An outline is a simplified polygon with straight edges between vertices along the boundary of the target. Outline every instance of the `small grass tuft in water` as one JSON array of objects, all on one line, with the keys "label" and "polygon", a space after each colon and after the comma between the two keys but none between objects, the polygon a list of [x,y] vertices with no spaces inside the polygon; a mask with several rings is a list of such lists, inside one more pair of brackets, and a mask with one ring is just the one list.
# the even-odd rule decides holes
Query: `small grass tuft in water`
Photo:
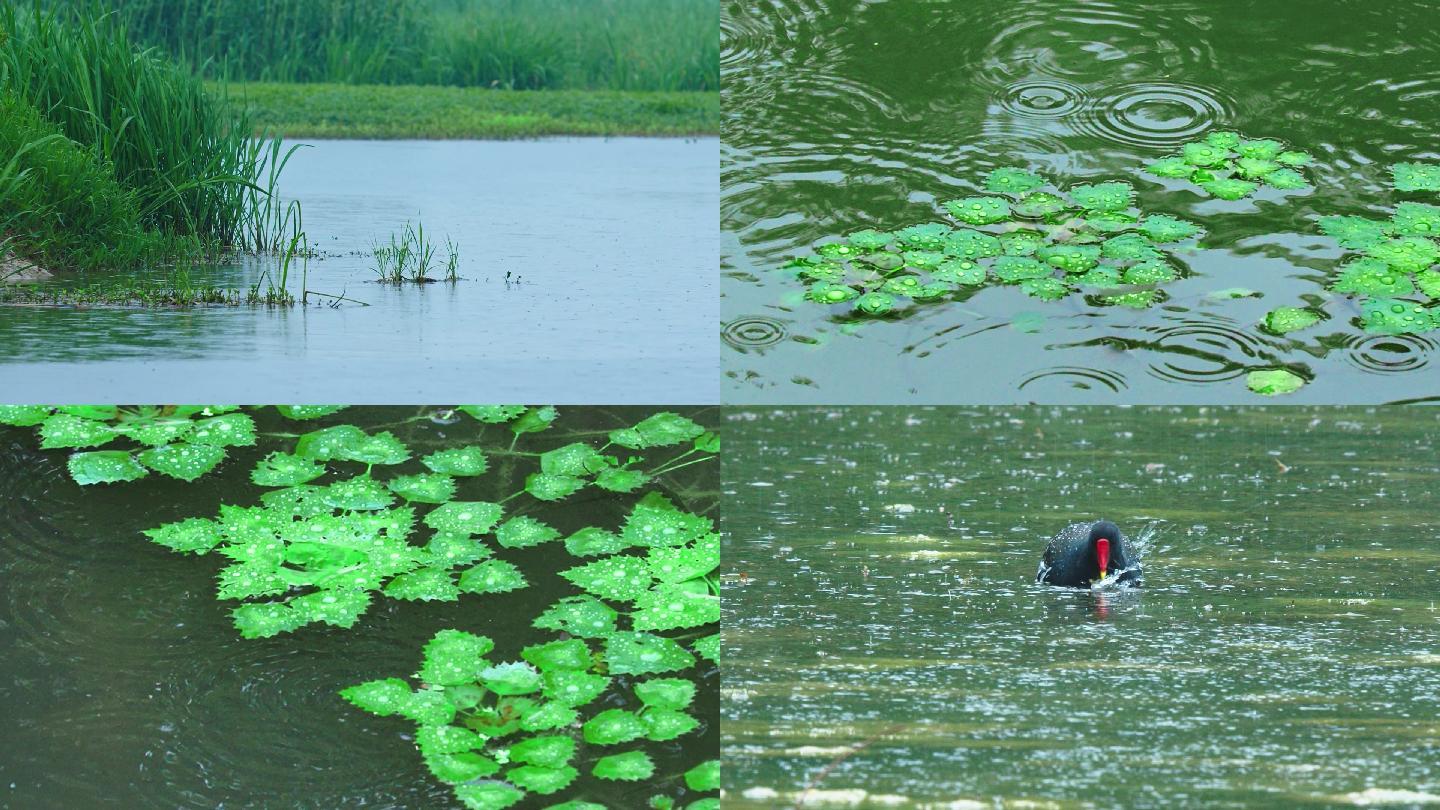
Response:
[{"label": "small grass tuft in water", "polygon": [[442,280],[451,283],[458,282],[459,246],[446,236],[447,255],[444,264],[444,278],[434,278],[429,275],[430,271],[438,267],[436,246],[425,234],[423,223],[414,225],[408,222],[401,233],[391,235],[388,244],[373,246],[372,252],[376,265],[374,269],[381,283],[400,285],[408,283],[417,284],[434,283]]}]

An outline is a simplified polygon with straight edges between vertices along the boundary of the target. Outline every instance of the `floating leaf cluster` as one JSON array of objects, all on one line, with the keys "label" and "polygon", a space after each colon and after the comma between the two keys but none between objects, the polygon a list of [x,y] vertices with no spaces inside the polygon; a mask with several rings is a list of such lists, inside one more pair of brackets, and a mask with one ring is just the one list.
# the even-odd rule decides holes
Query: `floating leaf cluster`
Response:
[{"label": "floating leaf cluster", "polygon": [[1249,139],[1235,132],[1213,131],[1205,135],[1203,139],[1183,145],[1179,153],[1159,160],[1149,165],[1145,171],[1155,176],[1189,180],[1209,195],[1220,199],[1233,201],[1251,196],[1264,186],[1282,190],[1308,189],[1310,184],[1300,169],[1313,163],[1313,157],[1306,152],[1288,149],[1283,142],[1271,138]]},{"label": "floating leaf cluster", "polygon": [[[1354,255],[1341,268],[1330,284],[1331,291],[1355,297],[1360,309],[1360,326],[1367,332],[1378,334],[1422,333],[1440,328],[1440,240],[1440,205],[1404,200],[1398,203],[1386,221],[1356,216],[1323,216],[1319,221],[1320,229]],[[1394,187],[1399,191],[1440,191],[1440,166],[1402,163],[1393,167]]]},{"label": "floating leaf cluster", "polygon": [[861,316],[884,316],[914,305],[942,302],[990,284],[1014,285],[1033,298],[1054,302],[1075,293],[1086,293],[1094,304],[1144,308],[1164,300],[1163,285],[1183,276],[1185,270],[1171,258],[1174,244],[1196,238],[1202,230],[1192,223],[1163,215],[1144,215],[1133,206],[1134,191],[1127,182],[1076,185],[1063,192],[1035,173],[1019,168],[1000,168],[990,173],[984,187],[994,194],[951,200],[941,206],[952,221],[919,224],[887,232],[865,229],[817,246],[814,256],[797,258],[788,265],[807,286],[806,298],[819,304],[851,306]]},{"label": "floating leaf cluster", "polygon": [[[684,675],[704,659],[719,663],[719,596],[714,574],[719,562],[719,541],[710,520],[683,511],[655,492],[641,499],[600,558],[563,572],[583,593],[558,600],[532,622],[535,628],[557,632],[556,640],[523,648],[519,661],[496,662],[487,657],[495,645],[487,638],[456,630],[443,630],[427,645],[415,686],[398,677],[372,681],[345,689],[341,694],[360,708],[381,716],[400,715],[417,724],[415,740],[425,763],[435,777],[453,786],[458,799],[472,810],[496,810],[516,805],[528,795],[549,796],[568,787],[585,770],[600,780],[637,781],[652,777],[656,765],[644,745],[678,739],[699,731],[703,722],[689,711],[698,687]],[[710,760],[684,774],[688,789],[699,794],[718,790],[718,761]],[[703,635],[687,643],[662,633],[698,628]],[[706,797],[686,805],[692,810],[716,810],[719,798]],[[602,807],[606,805],[575,799],[552,808]],[[652,806],[676,806],[668,797],[657,797]],[[599,749],[596,755],[579,756],[582,745]]]},{"label": "floating leaf cluster", "polygon": [[[85,449],[69,456],[68,468],[73,480],[82,485],[133,481],[147,476],[152,471],[188,482],[193,481],[216,468],[227,457],[227,448],[255,445],[255,423],[236,406],[143,406],[79,405],[72,406],[0,405],[0,424],[38,427],[44,449]],[[339,411],[340,406],[277,406],[281,413],[292,419],[313,419]],[[129,449],[86,449],[106,447],[118,441],[129,445]]]}]

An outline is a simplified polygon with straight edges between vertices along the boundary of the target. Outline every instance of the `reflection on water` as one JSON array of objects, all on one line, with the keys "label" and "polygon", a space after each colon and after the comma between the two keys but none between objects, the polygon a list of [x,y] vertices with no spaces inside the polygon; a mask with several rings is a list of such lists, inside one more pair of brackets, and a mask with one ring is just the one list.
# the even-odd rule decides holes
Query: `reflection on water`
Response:
[{"label": "reflection on water", "polygon": [[[1315,380],[1287,401],[1367,403],[1440,396],[1433,375],[1404,373],[1427,365],[1431,340],[1384,340],[1384,351],[1361,349],[1354,302],[1322,292],[1325,275],[1344,253],[1314,227],[1320,214],[1378,215],[1394,201],[1385,167],[1399,161],[1440,159],[1432,106],[1440,94],[1440,72],[1426,69],[1440,54],[1434,15],[1420,2],[1280,4],[1261,13],[1191,0],[1138,3],[1012,1],[875,3],[858,0],[772,0],[722,3],[725,124],[722,152],[722,324],[772,318],[787,338],[758,346],[725,339],[726,396],[744,402],[1250,402],[1242,376],[1250,368],[1288,365],[1306,368]],[[927,307],[899,321],[854,323],[843,312],[800,300],[798,283],[779,266],[824,238],[872,226],[883,230],[936,219],[936,202],[974,194],[991,168],[1024,165],[1064,185],[1125,178],[1137,184],[1140,208],[1193,220],[1210,232],[1183,260],[1192,275],[1166,287],[1167,302],[1143,311],[1035,301],[1014,289],[988,288],[961,302]],[[1142,175],[1139,168],[1214,126],[1283,138],[1318,157],[1307,171],[1316,192],[1261,191],[1259,198],[1231,203],[1200,195],[1188,184]],[[1276,306],[1305,306],[1307,294],[1331,316],[1322,326],[1278,339],[1256,326]],[[1076,386],[1064,378],[1035,383],[1036,374],[1059,368],[1113,373],[1108,384]],[[1238,286],[1264,296],[1217,300],[1210,294]],[[1038,310],[1047,316],[1042,329],[1011,329]]]},{"label": "reflection on water", "polygon": [[[726,807],[773,807],[802,806],[1030,807],[1333,806],[1390,798],[1402,806],[1440,800],[1434,765],[1440,741],[1440,605],[1434,585],[1440,566],[1432,528],[1440,500],[1440,414],[1356,408],[856,408],[730,412],[725,483],[726,638],[724,724]],[[1034,585],[1035,567],[1049,537],[1072,521],[1111,518],[1143,547],[1145,588],[1099,592]]]},{"label": "reflection on water", "polygon": [[[220,470],[189,484],[153,476],[135,484],[80,488],[68,478],[64,452],[37,450],[34,428],[0,428],[0,784],[0,806],[8,808],[297,808],[308,810],[360,807],[395,809],[458,807],[451,790],[429,775],[413,745],[411,723],[362,713],[335,694],[343,686],[414,671],[421,649],[442,627],[462,628],[492,637],[503,660],[518,660],[521,648],[553,637],[512,618],[535,616],[573,588],[557,574],[574,562],[561,548],[498,553],[524,569],[533,586],[498,597],[468,597],[454,604],[377,599],[352,630],[314,627],[272,639],[241,640],[228,616],[233,604],[215,599],[215,574],[224,561],[176,554],[146,541],[140,531],[181,518],[214,514],[222,503],[253,503],[257,492],[247,478],[258,460],[277,446],[262,437],[296,429],[267,410],[258,414],[262,446],[235,449]],[[409,421],[416,408],[348,410],[344,422],[395,432],[417,455],[478,440],[480,425],[468,419],[452,425]],[[566,426],[526,437],[524,446],[541,452],[636,422],[654,410],[621,408],[568,413]],[[619,526],[634,498],[581,495],[533,514],[568,532],[586,525]],[[718,730],[712,721],[695,735],[649,746],[661,774],[690,767],[698,750],[718,750]],[[708,464],[665,476],[671,495],[701,513],[713,507],[715,474]],[[497,501],[515,492],[514,460],[495,456],[491,473],[462,482],[464,497]],[[651,780],[617,788],[610,782],[590,782],[584,790],[635,807],[659,789]],[[718,668],[704,669],[696,716],[714,717],[718,710]]]},{"label": "reflection on water", "polygon": [[[562,401],[615,402],[715,402],[717,385],[713,332],[717,140],[580,139],[531,142],[320,142],[300,150],[289,164],[281,191],[303,202],[306,230],[326,258],[309,263],[309,288],[365,301],[371,305],[287,310],[201,309],[187,311],[0,308],[6,382],[23,383],[27,401],[88,401],[104,390],[111,401],[148,401],[156,390],[184,390],[192,400],[393,402],[454,399],[456,379],[469,379],[486,400]],[[421,222],[438,243],[448,234],[460,245],[462,283],[396,288],[376,284],[369,250],[408,222]],[[228,286],[248,286],[265,268],[251,264],[196,278]],[[522,277],[520,285],[504,283],[507,272]]]}]

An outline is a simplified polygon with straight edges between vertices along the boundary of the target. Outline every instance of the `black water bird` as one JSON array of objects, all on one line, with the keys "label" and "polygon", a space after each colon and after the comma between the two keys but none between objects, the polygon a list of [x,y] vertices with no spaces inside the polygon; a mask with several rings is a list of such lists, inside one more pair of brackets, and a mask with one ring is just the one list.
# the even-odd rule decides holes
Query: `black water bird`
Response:
[{"label": "black water bird", "polygon": [[1049,541],[1036,575],[1036,582],[1071,587],[1086,587],[1109,576],[1116,576],[1116,582],[1138,587],[1141,583],[1141,573],[1138,558],[1131,553],[1124,536],[1113,522],[1103,520],[1092,523],[1075,523],[1068,525]]}]

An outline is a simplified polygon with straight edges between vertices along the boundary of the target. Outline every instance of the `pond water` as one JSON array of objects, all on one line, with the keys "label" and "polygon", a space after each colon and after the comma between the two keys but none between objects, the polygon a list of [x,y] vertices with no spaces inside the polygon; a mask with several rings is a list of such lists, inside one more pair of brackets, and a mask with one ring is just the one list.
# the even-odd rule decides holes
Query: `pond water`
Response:
[{"label": "pond water", "polygon": [[[79,488],[67,477],[64,451],[38,451],[34,429],[0,428],[0,678],[0,805],[14,808],[116,806],[130,808],[459,808],[449,789],[430,776],[414,746],[412,722],[363,713],[335,694],[343,686],[416,672],[424,644],[441,628],[459,628],[489,636],[497,642],[493,660],[517,660],[522,646],[555,639],[552,633],[530,629],[529,619],[575,588],[556,574],[575,563],[557,544],[496,554],[522,568],[532,586],[500,596],[465,596],[457,603],[427,603],[378,598],[350,631],[318,626],[264,640],[241,640],[229,618],[234,603],[215,599],[215,576],[225,559],[179,555],[150,542],[139,532],[176,519],[215,514],[221,503],[253,503],[258,490],[247,481],[256,461],[280,443],[263,437],[259,448],[235,448],[222,468],[190,485],[156,476],[132,484]],[[619,786],[582,775],[574,790],[636,807],[654,793],[684,794],[675,774],[719,750],[716,722],[674,742],[645,744],[657,761],[657,777]],[[324,422],[391,430],[417,453],[477,440],[480,426],[469,419],[448,425],[413,419],[423,408],[352,409]],[[638,421],[654,409],[598,408],[563,412],[561,426],[522,438],[522,449],[542,451]],[[533,513],[564,532],[588,525],[618,526],[635,499],[591,490]],[[704,463],[667,475],[660,488],[697,513],[714,509],[718,472]],[[494,454],[490,473],[462,482],[461,497],[497,500],[514,492],[529,466]],[[719,669],[707,663],[700,670],[677,674],[701,683],[694,714],[711,719],[718,714]],[[255,414],[262,432],[296,432],[297,423],[281,420],[269,409]],[[713,409],[686,414],[708,425],[716,419]],[[582,744],[577,763],[596,758]]]},{"label": "pond water", "polygon": [[[284,197],[301,200],[311,241],[327,257],[309,262],[309,289],[356,298],[371,305],[273,310],[246,308],[203,308],[180,310],[0,308],[0,340],[7,348],[0,370],[7,382],[22,383],[26,401],[91,401],[103,390],[108,401],[149,401],[155,391],[184,390],[188,400],[382,403],[449,400],[468,389],[482,400],[705,403],[717,401],[717,361],[710,325],[716,321],[716,139],[626,139],[406,142],[325,141],[309,144],[294,156],[281,183]],[[460,283],[397,287],[376,284],[370,247],[402,230],[407,222],[421,223],[439,245],[447,234],[460,246]],[[248,286],[265,268],[252,262],[221,269],[207,279],[226,286]],[[520,284],[505,284],[507,272],[519,277]]]},{"label": "pond water", "polygon": [[[1283,366],[1313,380],[1288,401],[1365,404],[1440,396],[1431,361],[1439,332],[1394,337],[1363,332],[1354,299],[1325,290],[1345,253],[1315,226],[1318,215],[1345,214],[1386,218],[1398,199],[1436,203],[1435,195],[1400,195],[1391,190],[1390,164],[1440,159],[1434,107],[1440,98],[1440,27],[1429,3],[1280,3],[1264,7],[1185,0],[1144,2],[773,0],[723,3],[726,120],[722,135],[722,310],[726,401],[789,403],[1239,403],[1256,401],[1244,382],[1247,370]],[[1006,166],[1029,167],[1064,186],[1123,179],[1136,185],[1140,209],[1196,221],[1209,233],[1173,257],[1189,274],[1163,287],[1167,300],[1141,310],[1099,305],[1076,293],[1054,304],[1028,297],[1015,287],[992,285],[885,320],[852,318],[853,304],[827,306],[802,300],[796,273],[782,265],[830,236],[944,220],[939,202],[978,194],[989,170]],[[1142,174],[1143,167],[1212,129],[1283,139],[1317,159],[1305,171],[1313,190],[1273,190],[1233,203],[1202,195],[1190,183]],[[1328,317],[1318,326],[1280,338],[1257,328],[1266,311],[1282,306],[1316,308]],[[1210,294],[1243,287],[1261,296],[1218,300]]]},{"label": "pond water", "polygon": [[[725,676],[722,711],[727,807],[1099,808],[1413,806],[1440,803],[1440,605],[1434,516],[1440,507],[1440,414],[1356,408],[1075,408],[1024,406],[959,409],[866,408],[729,412],[725,471]],[[1032,581],[1046,541],[1069,521],[1114,519],[1129,537],[1143,536],[1144,588],[1108,593],[1037,585]]]}]

